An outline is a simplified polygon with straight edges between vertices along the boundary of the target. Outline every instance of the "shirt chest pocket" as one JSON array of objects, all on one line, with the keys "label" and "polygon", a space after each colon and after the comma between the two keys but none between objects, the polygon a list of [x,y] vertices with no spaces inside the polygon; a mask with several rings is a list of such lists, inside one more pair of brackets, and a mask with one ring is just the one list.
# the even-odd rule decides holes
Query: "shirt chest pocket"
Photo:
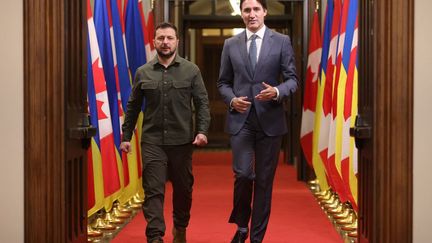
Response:
[{"label": "shirt chest pocket", "polygon": [[150,98],[156,97],[159,96],[158,83],[157,81],[147,80],[143,80],[140,88],[143,92],[145,97]]},{"label": "shirt chest pocket", "polygon": [[186,99],[190,98],[192,89],[191,84],[189,81],[174,81],[173,84],[173,90],[176,96],[177,94],[181,99]]}]

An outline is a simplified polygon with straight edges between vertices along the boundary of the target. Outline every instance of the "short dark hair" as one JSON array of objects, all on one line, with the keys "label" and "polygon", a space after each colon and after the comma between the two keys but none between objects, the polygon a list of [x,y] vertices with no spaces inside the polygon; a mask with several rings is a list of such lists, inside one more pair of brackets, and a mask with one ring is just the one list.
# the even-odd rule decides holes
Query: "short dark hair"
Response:
[{"label": "short dark hair", "polygon": [[[257,2],[259,2],[266,11],[267,9],[267,1],[265,0],[257,0]],[[240,9],[242,9],[242,5],[245,0],[240,0]]]},{"label": "short dark hair", "polygon": [[174,30],[175,32],[175,34],[178,40],[179,37],[177,28],[174,24],[167,22],[162,22],[158,24],[155,28],[154,32],[154,36],[156,36],[156,31],[159,29],[163,29],[170,28]]}]

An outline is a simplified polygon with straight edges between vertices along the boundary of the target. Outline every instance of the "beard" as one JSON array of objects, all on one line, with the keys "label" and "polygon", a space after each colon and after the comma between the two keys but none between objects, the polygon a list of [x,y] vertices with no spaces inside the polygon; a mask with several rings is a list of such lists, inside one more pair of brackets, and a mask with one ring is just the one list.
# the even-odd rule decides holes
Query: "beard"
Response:
[{"label": "beard", "polygon": [[158,56],[165,59],[172,57],[176,52],[176,49],[173,50],[165,53],[160,49],[156,49]]}]

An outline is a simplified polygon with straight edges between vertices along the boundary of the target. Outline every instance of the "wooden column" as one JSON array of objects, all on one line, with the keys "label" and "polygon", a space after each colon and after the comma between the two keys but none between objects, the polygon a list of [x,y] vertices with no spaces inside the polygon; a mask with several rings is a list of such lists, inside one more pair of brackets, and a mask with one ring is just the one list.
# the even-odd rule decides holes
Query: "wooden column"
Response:
[{"label": "wooden column", "polygon": [[86,180],[86,151],[83,147],[80,140],[70,139],[71,128],[76,127],[79,119],[73,111],[83,114],[86,110],[86,104],[85,51],[85,1],[31,0],[24,0],[24,130],[25,161],[24,166],[25,190],[25,242],[37,243],[42,242],[86,242],[87,185]]},{"label": "wooden column", "polygon": [[413,126],[413,12],[414,0],[388,0],[378,1],[368,0],[359,2],[360,6],[359,72],[359,113],[367,126],[371,126],[372,135],[370,139],[363,140],[363,145],[359,151],[359,199],[360,213],[359,224],[360,242],[374,242],[378,243],[395,242],[412,242],[412,204],[413,192],[412,172],[413,158],[412,154],[413,140],[412,134]]}]

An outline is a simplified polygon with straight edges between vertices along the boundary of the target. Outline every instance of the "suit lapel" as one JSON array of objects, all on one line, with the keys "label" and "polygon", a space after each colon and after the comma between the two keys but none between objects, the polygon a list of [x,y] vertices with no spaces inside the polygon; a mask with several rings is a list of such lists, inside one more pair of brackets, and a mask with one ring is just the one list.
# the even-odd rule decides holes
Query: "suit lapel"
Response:
[{"label": "suit lapel", "polygon": [[251,78],[253,77],[252,68],[248,57],[247,48],[246,41],[247,43],[246,36],[246,31],[243,32],[237,36],[237,39],[238,49],[240,53],[240,55],[242,59],[245,64],[247,71]]},{"label": "suit lapel", "polygon": [[255,74],[257,74],[261,72],[262,67],[265,62],[266,64],[266,60],[270,52],[271,47],[273,44],[273,31],[267,28],[266,29],[263,40],[262,41],[261,47],[257,64],[255,70]]}]

